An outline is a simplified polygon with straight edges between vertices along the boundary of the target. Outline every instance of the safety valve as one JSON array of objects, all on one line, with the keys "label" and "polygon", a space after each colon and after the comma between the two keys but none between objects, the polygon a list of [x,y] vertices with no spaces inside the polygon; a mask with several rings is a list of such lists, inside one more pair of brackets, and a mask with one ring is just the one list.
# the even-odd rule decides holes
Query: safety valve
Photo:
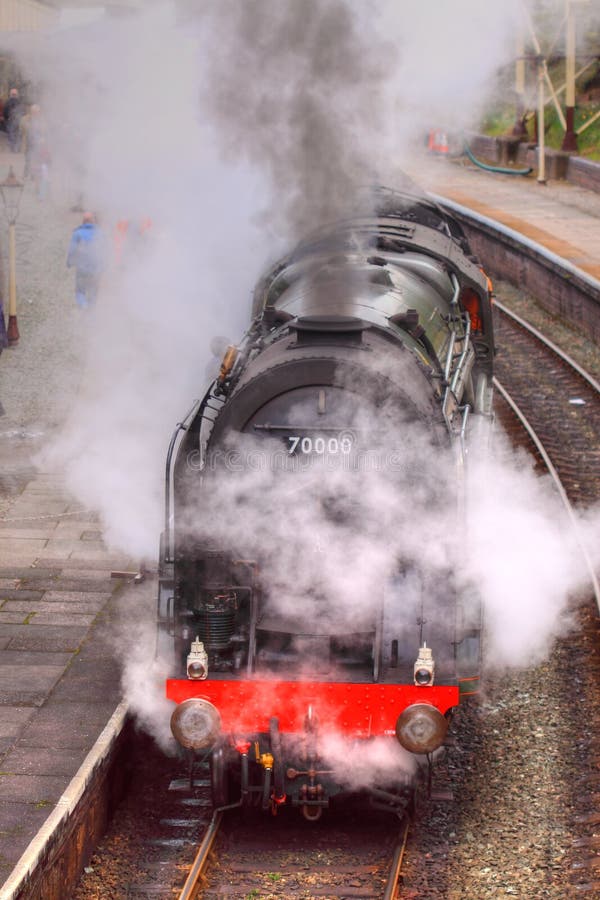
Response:
[{"label": "safety valve", "polygon": [[190,651],[187,657],[187,677],[192,680],[203,680],[207,678],[208,672],[208,656],[204,648],[204,644],[200,641],[198,635],[191,645]]},{"label": "safety valve", "polygon": [[414,684],[420,686],[432,686],[434,681],[435,667],[435,662],[432,655],[432,651],[425,643],[420,647],[418,657],[414,665]]}]

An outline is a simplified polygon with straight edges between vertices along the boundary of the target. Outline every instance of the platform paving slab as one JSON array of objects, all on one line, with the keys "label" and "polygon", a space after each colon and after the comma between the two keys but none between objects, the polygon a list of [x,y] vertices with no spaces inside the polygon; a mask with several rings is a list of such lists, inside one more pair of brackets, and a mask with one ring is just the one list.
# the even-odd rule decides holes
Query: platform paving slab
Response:
[{"label": "platform paving slab", "polygon": [[6,523],[13,523],[18,520],[26,522],[42,522],[46,519],[56,519],[69,511],[69,506],[68,502],[55,501],[53,502],[46,499],[38,501],[34,496],[22,501],[16,501],[11,508],[11,515],[5,519]]},{"label": "platform paving slab", "polygon": [[16,707],[6,706],[1,710],[0,721],[0,738],[4,739],[17,737],[21,734],[28,721],[30,721],[35,712],[35,707]]},{"label": "platform paving slab", "polygon": [[108,576],[103,578],[101,571],[97,573],[97,578],[93,579],[89,577],[83,578],[77,573],[71,573],[64,577],[61,570],[53,570],[56,574],[49,576],[45,574],[39,578],[35,569],[29,569],[29,575],[21,577],[21,582],[27,589],[45,592],[78,593],[89,592],[93,594],[102,593],[112,594],[118,584],[118,580],[112,579]]},{"label": "platform paving slab", "polygon": [[112,700],[112,713],[120,701],[122,695],[120,683],[120,669],[118,664],[108,673],[114,685],[106,685],[103,695],[99,695],[97,689],[98,678],[92,673],[79,675],[69,679],[60,679],[53,690],[53,695],[56,702],[75,702],[86,696],[88,704],[97,704],[104,705],[107,700]]},{"label": "platform paving slab", "polygon": [[0,608],[0,624],[26,624],[27,614],[23,612],[10,612],[4,611]]},{"label": "platform paving slab", "polygon": [[44,611],[38,612],[36,609],[28,618],[27,623],[38,625],[44,624],[65,625],[88,626],[93,623],[98,613],[74,612],[64,612]]},{"label": "platform paving slab", "polygon": [[48,558],[51,555],[66,561],[75,553],[85,553],[100,552],[105,560],[107,556],[107,550],[103,543],[98,541],[88,541],[80,536],[77,538],[71,537],[53,538],[47,539],[45,546],[41,555]]},{"label": "platform paving slab", "polygon": [[1,568],[0,573],[3,580],[17,580],[17,588],[25,580],[33,578],[39,579],[56,577],[58,570],[50,567],[46,568],[41,567],[21,566],[15,563]]},{"label": "platform paving slab", "polygon": [[9,558],[16,556],[32,553],[37,556],[47,545],[47,539],[38,539],[38,540],[23,538],[5,537],[0,534],[0,556],[6,556]]},{"label": "platform paving slab", "polygon": [[[26,667],[30,667],[40,662],[40,657],[38,653],[9,650],[4,650],[0,652],[0,665],[10,665]],[[57,652],[45,656],[46,664],[58,666],[64,669],[72,659],[72,654],[67,652]]]},{"label": "platform paving slab", "polygon": [[57,523],[56,527],[53,533],[53,538],[61,539],[65,538],[79,540],[86,529],[86,523],[84,522],[62,521]]},{"label": "platform paving slab", "polygon": [[21,568],[21,569],[26,568],[30,569],[34,568],[37,562],[37,556],[34,552],[27,555],[14,555],[0,552],[0,571],[6,567],[8,569],[13,566]]},{"label": "platform paving slab", "polygon": [[[73,615],[73,624],[83,624],[77,616],[84,615],[94,617],[102,608],[106,601],[85,600],[48,602],[41,600],[36,602],[26,601],[7,601],[0,609],[0,614],[4,612],[23,612],[38,617],[34,620],[30,618],[29,623],[39,624],[41,615]],[[57,621],[56,624],[64,624]]]},{"label": "platform paving slab", "polygon": [[76,652],[87,635],[87,628],[67,625],[56,626],[50,625],[37,625],[33,624],[19,625],[4,624],[0,626],[0,639],[8,638],[7,649],[37,651],[42,653],[60,651]]},{"label": "platform paving slab", "polygon": [[13,589],[18,587],[19,581],[18,579],[10,578],[0,578],[0,590],[8,590]]},{"label": "platform paving slab", "polygon": [[101,607],[111,596],[110,592],[81,591],[65,591],[51,590],[44,593],[44,601],[50,603],[63,603],[70,604],[83,603],[87,605],[97,604]]},{"label": "platform paving slab", "polygon": [[[53,807],[64,791],[67,783],[64,776],[58,775],[33,775],[13,774],[2,771],[0,775],[0,799],[27,804],[35,804],[39,806]],[[5,853],[3,840],[0,852]]]},{"label": "platform paving slab", "polygon": [[42,665],[38,663],[26,669],[18,665],[5,664],[0,665],[0,705],[17,706],[41,706],[64,671],[64,666]]},{"label": "platform paving slab", "polygon": [[70,776],[72,772],[78,768],[81,754],[77,748],[61,748],[60,751],[54,748],[49,748],[43,744],[37,747],[20,746],[7,753],[2,762],[2,771],[15,775],[44,776]]},{"label": "platform paving slab", "polygon": [[0,885],[6,880],[30,842],[31,836],[36,834],[47,818],[52,805],[49,801],[38,804],[4,800],[0,800],[0,822],[2,826],[0,849]]},{"label": "platform paving slab", "polygon": [[98,564],[97,560],[88,562],[70,559],[65,562],[66,567],[61,569],[61,574],[62,578],[72,580],[79,579],[80,583],[84,585],[91,581],[96,581],[101,578],[106,579],[105,583],[111,584],[113,590],[115,581],[111,574],[113,567],[105,568],[104,564]]},{"label": "platform paving slab", "polygon": [[112,699],[106,697],[93,704],[83,700],[81,695],[73,700],[51,696],[43,707],[32,710],[29,718],[25,720],[18,733],[19,746],[34,748],[41,746],[50,747],[57,751],[66,748],[80,750],[83,758],[93,745],[97,737],[114,711],[116,705]]}]

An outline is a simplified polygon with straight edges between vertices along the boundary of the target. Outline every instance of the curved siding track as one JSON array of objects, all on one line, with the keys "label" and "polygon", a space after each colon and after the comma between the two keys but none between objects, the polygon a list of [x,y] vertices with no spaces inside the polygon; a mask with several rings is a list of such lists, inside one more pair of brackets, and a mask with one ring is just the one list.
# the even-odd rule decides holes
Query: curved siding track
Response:
[{"label": "curved siding track", "polygon": [[496,378],[500,386],[510,385],[510,393],[544,445],[566,491],[573,502],[591,504],[600,499],[600,385],[573,360],[535,329],[500,303],[496,303],[496,339],[500,348],[496,363]]},{"label": "curved siding track", "polygon": [[600,384],[588,373],[555,344],[505,306],[496,302],[496,337],[501,347],[496,368],[495,386],[532,441],[540,461],[550,472],[578,538],[598,607],[600,611],[600,588],[588,550],[581,539],[572,505],[589,506],[600,499]]}]

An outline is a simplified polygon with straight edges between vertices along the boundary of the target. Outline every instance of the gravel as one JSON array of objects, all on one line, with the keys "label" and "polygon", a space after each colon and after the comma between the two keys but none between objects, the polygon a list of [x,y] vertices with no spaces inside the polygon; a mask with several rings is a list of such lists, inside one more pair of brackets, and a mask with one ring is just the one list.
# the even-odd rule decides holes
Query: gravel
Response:
[{"label": "gravel", "polygon": [[404,895],[453,900],[484,900],[497,897],[544,898],[559,900],[579,896],[600,897],[600,881],[596,877],[595,832],[599,816],[592,813],[598,809],[598,727],[600,719],[597,685],[599,659],[596,618],[586,605],[579,610],[579,630],[570,637],[558,642],[550,659],[543,664],[511,674],[487,672],[480,702],[461,707],[452,725],[458,743],[450,750],[444,774],[456,797],[452,803],[427,805],[416,821],[409,845]]}]

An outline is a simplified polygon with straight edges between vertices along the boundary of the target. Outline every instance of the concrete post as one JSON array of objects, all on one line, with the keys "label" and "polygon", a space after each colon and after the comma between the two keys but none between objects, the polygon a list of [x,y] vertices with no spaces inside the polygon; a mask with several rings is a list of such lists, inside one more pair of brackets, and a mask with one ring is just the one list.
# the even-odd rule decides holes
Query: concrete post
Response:
[{"label": "concrete post", "polygon": [[546,184],[545,169],[545,112],[544,89],[544,59],[541,55],[537,57],[537,77],[538,99],[537,124],[538,140],[538,171],[537,182],[540,184]]},{"label": "concrete post", "polygon": [[577,137],[574,127],[575,105],[576,101],[575,90],[575,70],[576,48],[575,19],[571,0],[565,0],[566,6],[566,124],[565,135],[561,147],[562,151],[578,151]]},{"label": "concrete post", "polygon": [[16,255],[15,232],[15,222],[9,223],[9,232],[8,251],[9,274],[8,294],[9,294],[7,335],[9,345],[17,343],[20,338],[17,321],[16,277]]}]

